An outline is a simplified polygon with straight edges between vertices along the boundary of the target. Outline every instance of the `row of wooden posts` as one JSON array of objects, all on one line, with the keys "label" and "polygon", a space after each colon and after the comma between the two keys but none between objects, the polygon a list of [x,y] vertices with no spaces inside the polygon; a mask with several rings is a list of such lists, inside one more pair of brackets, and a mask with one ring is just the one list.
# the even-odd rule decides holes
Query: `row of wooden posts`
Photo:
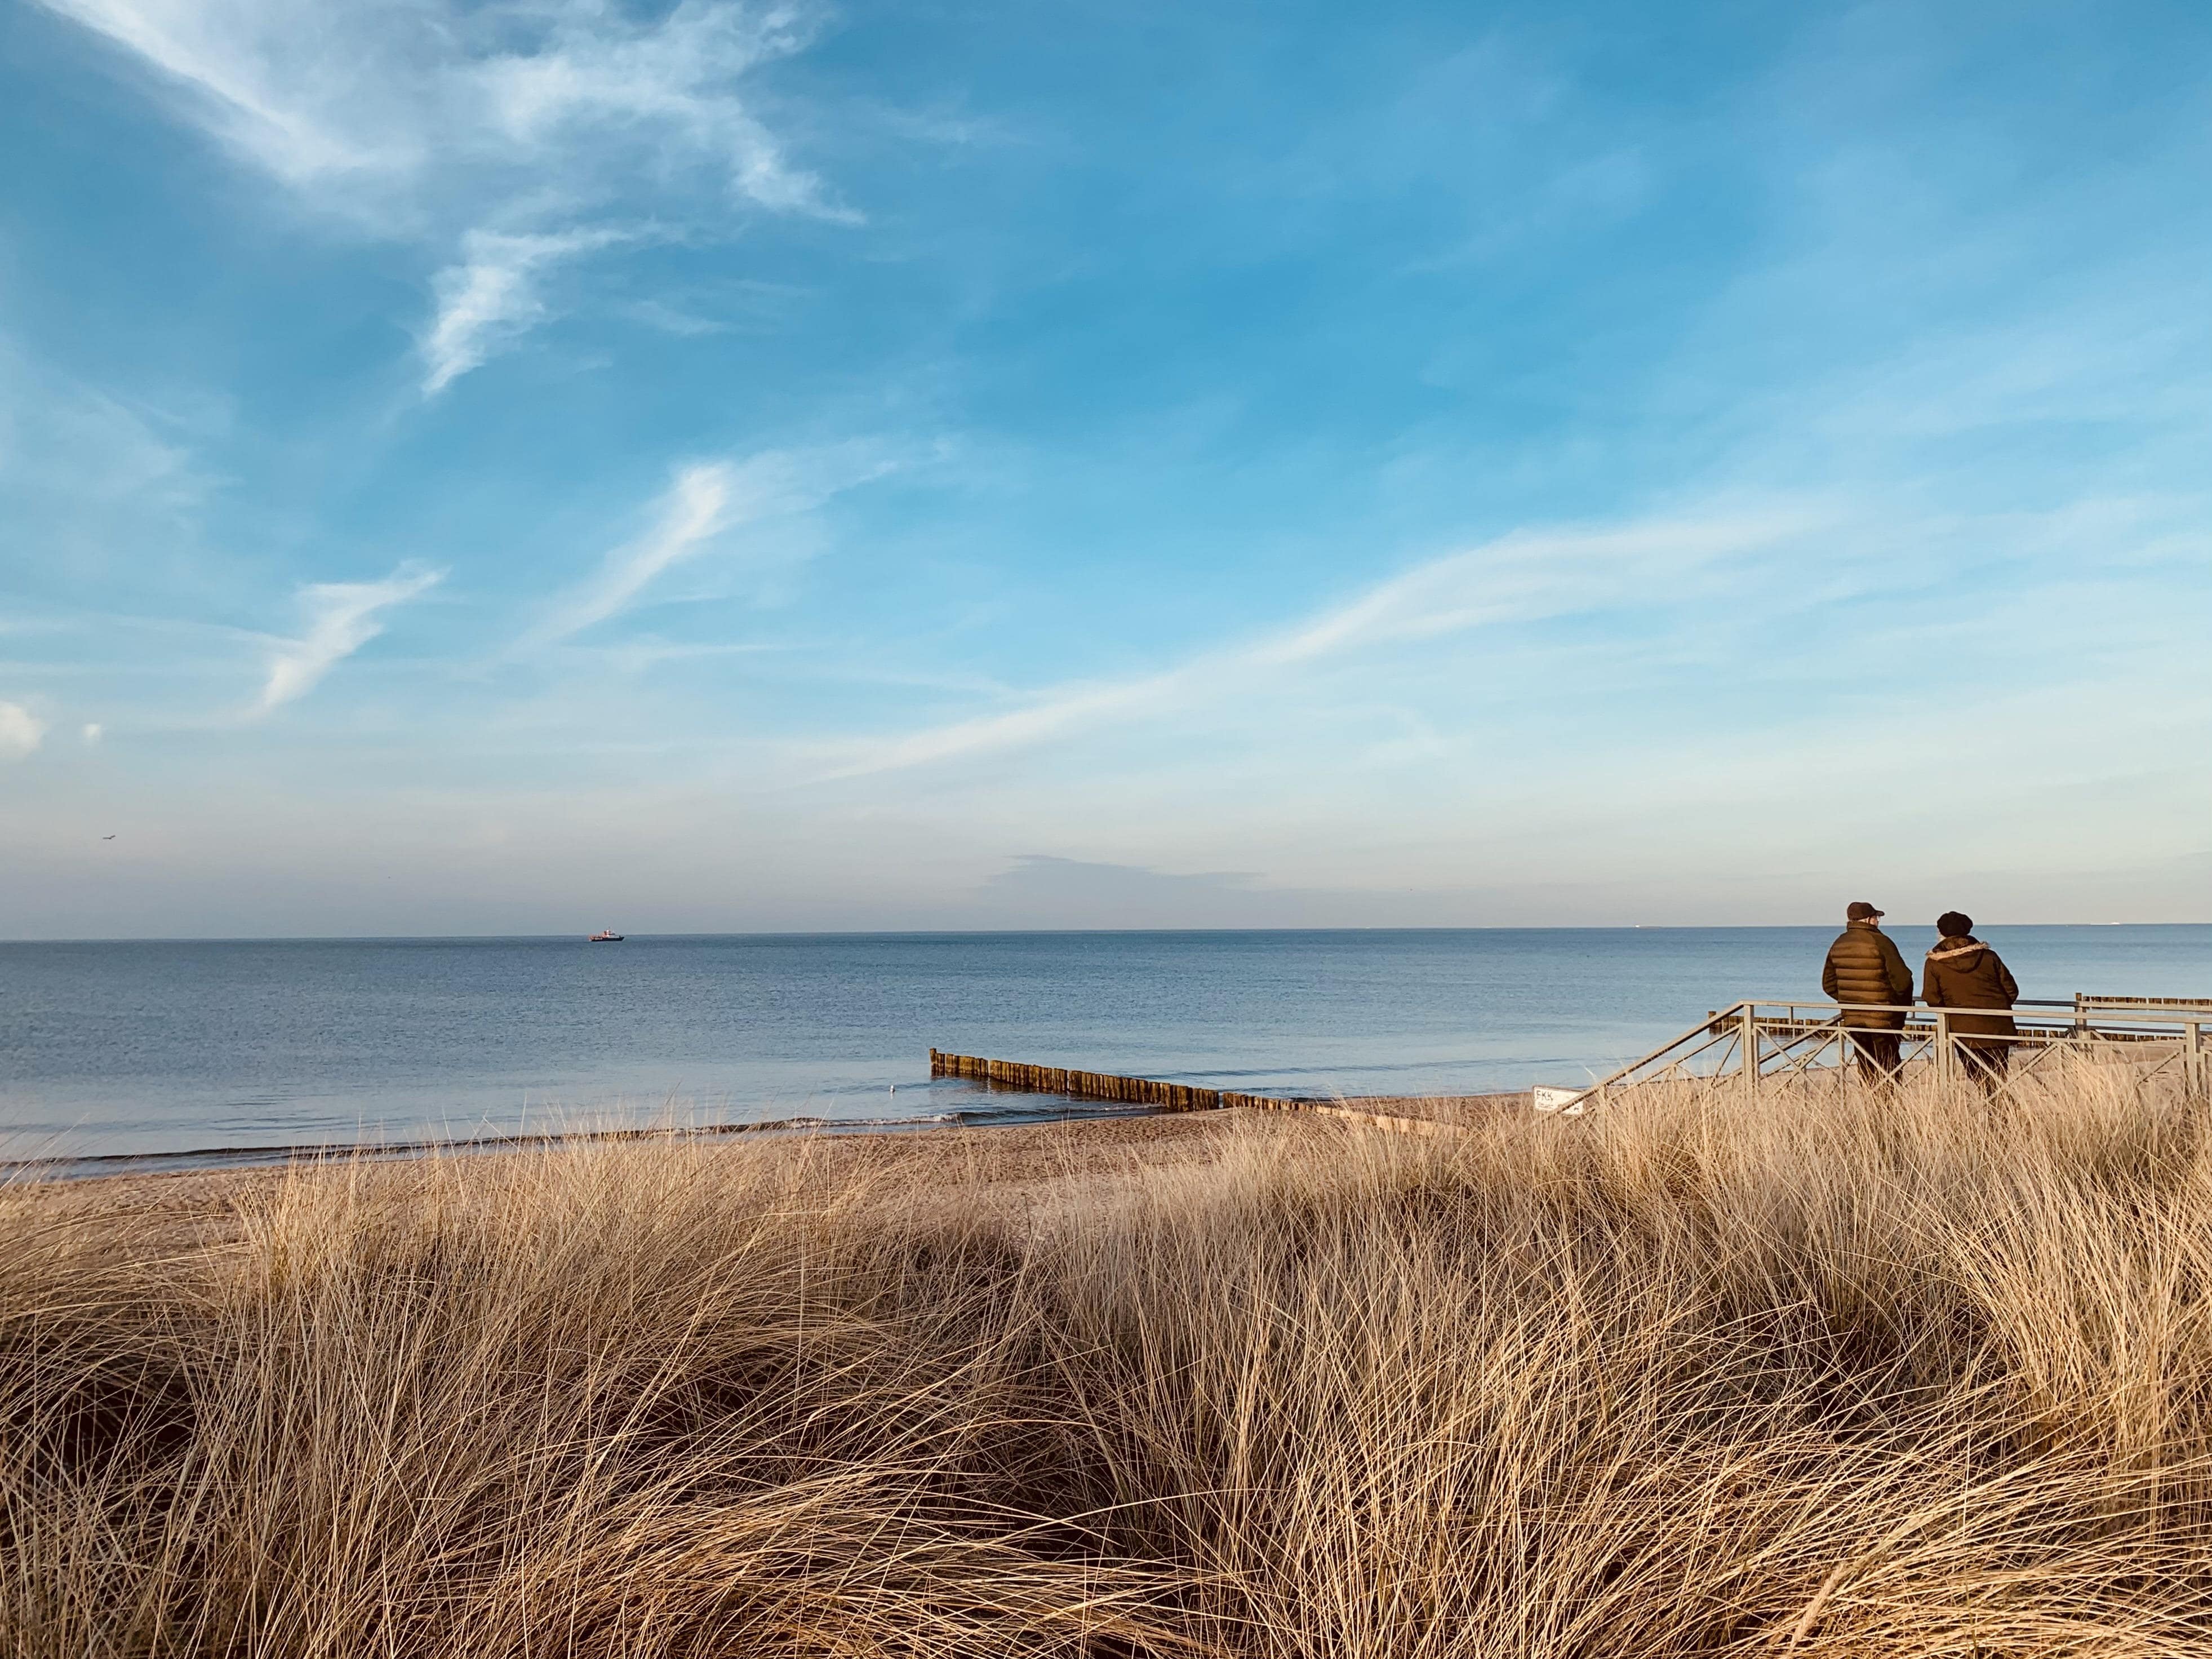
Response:
[{"label": "row of wooden posts", "polygon": [[1269,1108],[1291,1103],[1273,1098],[1157,1080],[945,1053],[933,1048],[930,1052],[931,1076],[975,1079],[1015,1090],[1148,1106],[1165,1111],[1206,1110],[1236,1107]]},{"label": "row of wooden posts", "polygon": [[1400,1132],[1431,1135],[1446,1133],[1456,1126],[1436,1120],[1407,1117],[1304,1098],[1261,1096],[1151,1079],[952,1054],[930,1049],[931,1076],[972,1079],[1012,1090],[1144,1106],[1170,1112],[1237,1109],[1308,1112]]}]

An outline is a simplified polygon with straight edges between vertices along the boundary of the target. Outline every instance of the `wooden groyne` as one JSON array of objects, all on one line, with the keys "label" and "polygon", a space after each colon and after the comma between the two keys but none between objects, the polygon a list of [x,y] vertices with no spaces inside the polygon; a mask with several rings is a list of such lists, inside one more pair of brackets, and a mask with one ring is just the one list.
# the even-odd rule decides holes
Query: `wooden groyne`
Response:
[{"label": "wooden groyne", "polygon": [[1263,1096],[1145,1079],[951,1054],[932,1048],[930,1051],[931,1076],[972,1079],[1011,1090],[1151,1107],[1162,1111],[1179,1112],[1236,1109],[1311,1113],[1397,1132],[1432,1135],[1455,1131],[1460,1126],[1439,1120],[1407,1117],[1304,1098]]},{"label": "wooden groyne", "polygon": [[930,1052],[931,1076],[969,1078],[1018,1091],[1148,1106],[1164,1111],[1193,1111],[1237,1107],[1278,1108],[1293,1103],[1279,1099],[1151,1079],[945,1053],[933,1048]]}]

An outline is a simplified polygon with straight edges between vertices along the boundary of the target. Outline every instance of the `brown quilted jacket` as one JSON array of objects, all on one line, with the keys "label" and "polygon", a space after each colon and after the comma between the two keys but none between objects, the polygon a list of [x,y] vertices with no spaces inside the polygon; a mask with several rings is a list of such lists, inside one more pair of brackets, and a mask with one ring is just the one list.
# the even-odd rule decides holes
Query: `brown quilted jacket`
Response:
[{"label": "brown quilted jacket", "polygon": [[[2018,998],[2020,988],[1996,953],[1978,939],[1970,937],[1942,939],[1928,955],[1923,969],[1923,1000],[1931,1007],[2008,1010]],[[1960,1035],[2017,1035],[2015,1024],[2008,1013],[1996,1016],[1954,1015],[1950,1021],[1951,1030]]]},{"label": "brown quilted jacket", "polygon": [[[1839,1003],[1911,1005],[1913,1000],[1913,976],[1894,943],[1872,921],[1851,922],[1830,946],[1821,980],[1824,994]],[[1905,1018],[1902,1012],[1846,1012],[1839,1017],[1844,1025],[1863,1029],[1899,1029]]]}]

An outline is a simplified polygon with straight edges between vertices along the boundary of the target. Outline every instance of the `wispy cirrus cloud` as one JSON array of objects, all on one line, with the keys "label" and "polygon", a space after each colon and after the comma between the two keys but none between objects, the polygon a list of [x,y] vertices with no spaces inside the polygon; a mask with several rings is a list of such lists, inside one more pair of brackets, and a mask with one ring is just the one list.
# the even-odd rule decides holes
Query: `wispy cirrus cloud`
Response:
[{"label": "wispy cirrus cloud", "polygon": [[444,261],[432,281],[436,313],[425,334],[426,392],[434,394],[553,314],[535,280],[550,265],[628,239],[606,223],[617,202],[625,218],[723,234],[732,204],[845,222],[855,220],[754,112],[744,77],[810,43],[821,14],[808,5],[688,0],[654,17],[586,0],[468,6],[449,0],[401,6],[302,6],[288,0],[43,0],[43,3],[106,37],[145,65],[177,112],[318,211],[335,211],[373,234],[422,242]]},{"label": "wispy cirrus cloud", "polygon": [[557,643],[626,611],[665,570],[714,549],[727,534],[750,524],[812,509],[836,495],[897,469],[904,461],[896,451],[866,441],[815,447],[766,451],[744,459],[698,461],[681,465],[653,509],[646,532],[608,553],[592,574],[556,599],[520,643],[526,649]]},{"label": "wispy cirrus cloud", "polygon": [[540,292],[539,274],[554,264],[626,239],[620,232],[605,230],[517,235],[472,230],[463,240],[464,262],[441,271],[434,281],[438,313],[422,343],[425,368],[423,395],[434,396],[458,377],[481,365],[500,345],[521,335],[546,318],[550,309]]},{"label": "wispy cirrus cloud", "polygon": [[1027,746],[1087,728],[1166,715],[1235,694],[1335,657],[1625,602],[1656,586],[1679,599],[1728,560],[1802,535],[1817,521],[1811,514],[1790,513],[1644,524],[1621,529],[1518,534],[1425,562],[1276,633],[1197,653],[1182,664],[1146,675],[1050,688],[1015,709],[939,725],[898,738],[853,746],[818,776],[822,781],[847,779]]},{"label": "wispy cirrus cloud", "polygon": [[40,747],[48,726],[27,707],[15,702],[0,702],[0,762],[26,758]]},{"label": "wispy cirrus cloud", "polygon": [[141,399],[118,397],[85,382],[0,332],[0,520],[15,533],[0,540],[0,575],[6,573],[12,556],[80,563],[95,550],[153,526],[173,540],[178,523],[202,504],[216,486],[200,465],[197,449],[225,419],[215,398],[182,410],[165,410]]},{"label": "wispy cirrus cloud", "polygon": [[813,37],[817,15],[808,7],[688,0],[655,18],[586,0],[467,6],[440,0],[409,6],[304,6],[272,0],[42,0],[52,9],[104,35],[155,70],[179,111],[252,166],[382,231],[406,232],[421,215],[547,186],[587,198],[605,185],[650,186],[652,171],[709,175],[729,195],[770,208],[844,215],[751,111],[737,82],[762,64],[800,51]]},{"label": "wispy cirrus cloud", "polygon": [[764,207],[849,220],[854,215],[828,200],[817,177],[792,163],[780,141],[754,114],[735,88],[740,77],[768,62],[795,53],[811,41],[820,14],[797,4],[750,6],[726,0],[685,0],[655,22],[631,22],[610,8],[586,3],[562,9],[533,48],[486,57],[472,71],[470,79],[489,96],[489,117],[511,143],[528,147],[605,142],[611,134],[643,134],[663,164],[700,164],[714,168],[730,193]]},{"label": "wispy cirrus cloud", "polygon": [[270,655],[266,679],[258,707],[258,712],[267,713],[311,692],[337,664],[384,632],[382,613],[422,593],[442,580],[444,573],[404,563],[381,581],[309,584],[299,590],[298,599],[307,625],[299,638],[282,642]]}]

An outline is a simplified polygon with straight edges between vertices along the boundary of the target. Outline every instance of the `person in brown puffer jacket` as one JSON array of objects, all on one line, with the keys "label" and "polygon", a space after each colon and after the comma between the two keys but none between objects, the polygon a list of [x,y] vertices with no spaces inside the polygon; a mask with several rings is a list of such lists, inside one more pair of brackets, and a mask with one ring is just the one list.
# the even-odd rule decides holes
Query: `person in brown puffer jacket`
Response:
[{"label": "person in brown puffer jacket", "polygon": [[[1923,970],[1923,999],[1932,1008],[2009,1010],[2019,997],[2019,986],[1996,951],[1972,936],[1972,919],[1954,910],[1938,918],[1939,942],[1928,954]],[[2008,1012],[1998,1015],[1954,1014],[1948,1022],[1968,1073],[1981,1083],[1985,1093],[1995,1094],[2008,1069],[2011,1043],[2006,1040],[2017,1035],[2017,1026]]]},{"label": "person in brown puffer jacket", "polygon": [[1894,943],[1879,927],[1883,913],[1867,902],[1854,902],[1846,908],[1847,927],[1829,948],[1821,980],[1824,995],[1838,1003],[1891,1005],[1896,1011],[1844,1012],[1839,1022],[1849,1030],[1857,1067],[1872,1082],[1885,1088],[1894,1082],[1899,1066],[1900,1031],[1913,996],[1912,975]]}]

